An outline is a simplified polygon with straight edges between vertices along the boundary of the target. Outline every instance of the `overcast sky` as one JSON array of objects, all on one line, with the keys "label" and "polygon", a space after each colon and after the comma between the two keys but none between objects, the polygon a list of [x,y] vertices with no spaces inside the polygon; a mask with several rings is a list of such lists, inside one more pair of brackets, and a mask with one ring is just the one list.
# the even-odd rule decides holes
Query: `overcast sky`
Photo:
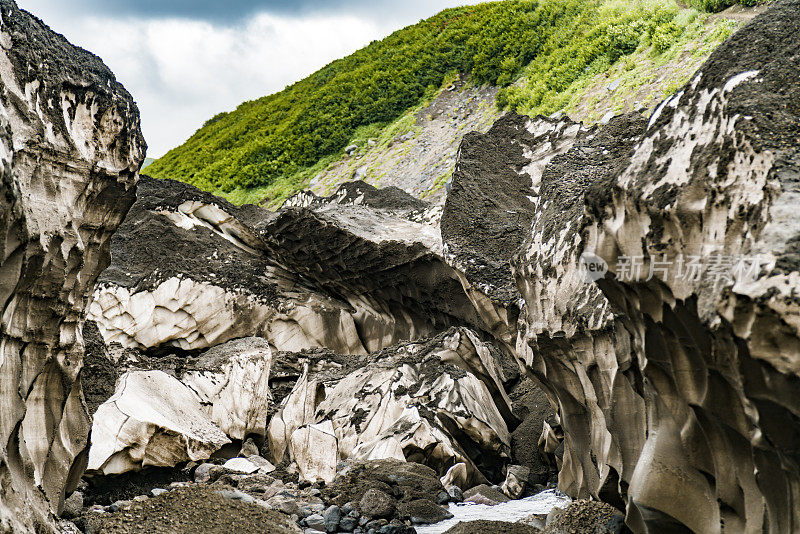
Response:
[{"label": "overcast sky", "polygon": [[33,13],[72,42],[100,56],[133,95],[141,110],[143,130],[149,146],[148,157],[158,157],[184,141],[208,119],[219,112],[233,109],[242,102],[273,93],[313,72],[333,60],[346,55],[377,39],[446,8],[476,2],[467,0],[70,0],[17,0],[18,6]]}]

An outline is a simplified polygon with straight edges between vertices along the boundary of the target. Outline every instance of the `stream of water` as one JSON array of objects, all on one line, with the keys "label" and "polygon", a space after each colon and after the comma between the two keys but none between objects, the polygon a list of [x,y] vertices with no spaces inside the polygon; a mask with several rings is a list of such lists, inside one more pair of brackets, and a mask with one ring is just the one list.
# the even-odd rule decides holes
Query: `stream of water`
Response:
[{"label": "stream of water", "polygon": [[511,522],[515,522],[534,514],[548,514],[553,507],[564,507],[571,501],[568,497],[555,490],[548,490],[530,497],[498,504],[494,506],[489,506],[481,504],[463,503],[451,503],[448,509],[455,517],[436,524],[415,527],[418,534],[440,534],[461,522],[479,520],[489,520]]}]

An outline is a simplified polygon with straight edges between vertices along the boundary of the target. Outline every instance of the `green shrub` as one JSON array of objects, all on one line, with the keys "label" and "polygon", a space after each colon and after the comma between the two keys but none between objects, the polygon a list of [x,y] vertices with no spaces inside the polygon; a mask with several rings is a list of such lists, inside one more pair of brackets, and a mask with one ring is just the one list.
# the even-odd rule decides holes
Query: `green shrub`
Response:
[{"label": "green shrub", "polygon": [[327,156],[340,153],[360,128],[376,123],[388,124],[424,99],[426,94],[439,88],[447,75],[453,72],[469,74],[475,83],[506,84],[514,80],[521,68],[539,54],[543,43],[562,26],[599,1],[561,0],[511,0],[451,9],[393,34],[325,67],[316,73],[276,94],[243,104],[233,112],[220,114],[210,120],[181,146],[172,150],[149,167],[148,172],[157,177],[183,180],[205,189],[227,193],[240,189],[270,186],[278,181],[283,183]]},{"label": "green shrub", "polygon": [[[459,75],[468,74],[473,83],[500,85],[497,106],[530,114],[549,113],[565,108],[582,81],[604,72],[638,52],[651,49],[656,54],[664,53],[683,38],[684,30],[699,15],[693,10],[680,10],[674,0],[509,0],[451,9],[395,33],[329,65],[276,94],[241,104],[235,111],[219,114],[207,121],[190,139],[147,167],[147,172],[156,177],[182,180],[238,201],[252,199],[255,192],[272,199],[290,194],[321,170],[320,163],[342,155],[343,148],[352,141],[361,146],[372,137],[385,144],[395,137],[413,131],[416,121],[413,111]],[[731,0],[689,0],[704,9],[717,9]],[[760,0],[739,0],[743,4]]]}]

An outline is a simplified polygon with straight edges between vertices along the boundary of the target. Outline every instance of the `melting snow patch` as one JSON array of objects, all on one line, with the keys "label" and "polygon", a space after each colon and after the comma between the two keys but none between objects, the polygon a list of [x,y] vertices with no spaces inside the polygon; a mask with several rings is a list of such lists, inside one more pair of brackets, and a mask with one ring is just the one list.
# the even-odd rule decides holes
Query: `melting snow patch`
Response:
[{"label": "melting snow patch", "polygon": [[443,533],[460,522],[480,520],[486,520],[510,522],[517,522],[533,514],[546,514],[556,507],[564,508],[571,501],[567,496],[555,490],[548,490],[531,497],[490,506],[481,504],[462,503],[450,504],[448,510],[454,517],[436,524],[415,527],[418,534],[439,534]]},{"label": "melting snow patch", "polygon": [[758,75],[760,71],[756,70],[751,70],[739,74],[735,76],[728,80],[723,88],[723,93],[729,92],[737,86],[745,81]]}]

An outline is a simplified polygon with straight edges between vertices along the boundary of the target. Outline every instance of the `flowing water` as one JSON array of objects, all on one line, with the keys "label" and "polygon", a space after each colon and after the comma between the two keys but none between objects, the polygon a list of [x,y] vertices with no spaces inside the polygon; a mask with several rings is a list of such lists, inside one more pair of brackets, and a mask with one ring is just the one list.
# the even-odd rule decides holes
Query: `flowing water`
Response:
[{"label": "flowing water", "polygon": [[571,501],[568,497],[555,490],[548,490],[530,497],[490,506],[480,504],[462,503],[451,503],[448,509],[455,517],[436,524],[415,527],[418,534],[440,534],[461,522],[479,520],[489,520],[511,522],[515,522],[534,514],[547,514],[553,507],[564,507]]}]

